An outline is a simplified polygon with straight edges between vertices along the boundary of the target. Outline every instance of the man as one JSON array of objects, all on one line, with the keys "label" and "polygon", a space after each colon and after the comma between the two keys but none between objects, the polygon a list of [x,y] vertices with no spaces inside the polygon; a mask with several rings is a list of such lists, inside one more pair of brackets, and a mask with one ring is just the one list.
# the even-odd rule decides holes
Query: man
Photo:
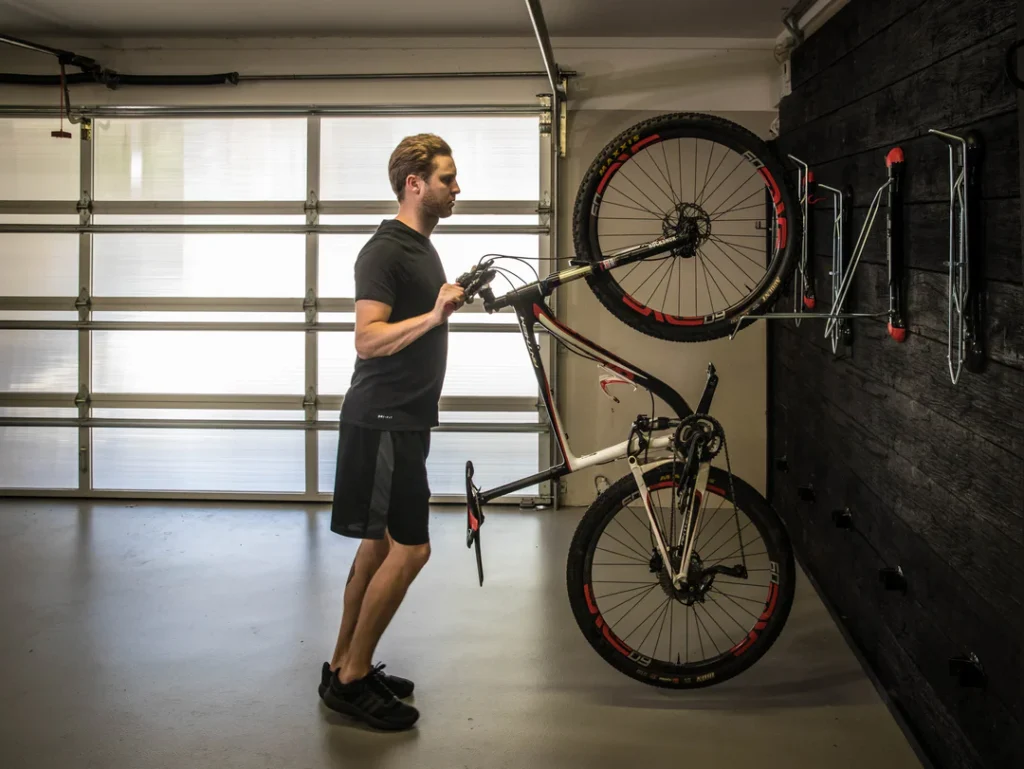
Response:
[{"label": "man", "polygon": [[397,218],[384,221],[358,255],[355,265],[355,346],[358,360],[342,407],[331,530],[340,535],[361,539],[346,585],[340,631],[333,658],[323,666],[320,693],[326,706],[383,729],[410,728],[420,716],[417,709],[399,700],[412,694],[413,682],[383,673],[383,665],[370,666],[376,645],[430,553],[428,530],[429,488],[426,467],[431,428],[438,424],[438,404],[446,370],[448,317],[465,302],[461,286],[447,284],[442,263],[429,238],[439,219],[451,216],[459,189],[450,147],[436,135],[422,134],[405,138],[394,151],[389,162],[389,179],[400,204]]}]

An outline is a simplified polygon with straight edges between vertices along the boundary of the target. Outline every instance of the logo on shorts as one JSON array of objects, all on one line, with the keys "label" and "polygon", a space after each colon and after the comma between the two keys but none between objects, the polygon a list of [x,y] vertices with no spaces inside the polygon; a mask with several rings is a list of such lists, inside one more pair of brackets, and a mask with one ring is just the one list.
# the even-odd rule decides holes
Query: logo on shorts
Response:
[{"label": "logo on shorts", "polygon": [[393,418],[393,415],[379,414],[377,416],[378,419],[384,419],[389,420]]}]

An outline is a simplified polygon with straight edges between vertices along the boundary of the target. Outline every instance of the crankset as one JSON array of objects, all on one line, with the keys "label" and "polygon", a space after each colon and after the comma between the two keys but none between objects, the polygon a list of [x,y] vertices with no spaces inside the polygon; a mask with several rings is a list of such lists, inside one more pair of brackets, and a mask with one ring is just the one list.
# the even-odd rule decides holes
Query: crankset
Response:
[{"label": "crankset", "polygon": [[475,552],[480,586],[483,586],[483,571],[480,538],[480,530],[484,521],[484,516],[479,501],[479,490],[473,483],[474,468],[471,461],[467,461],[466,466],[467,527],[467,548],[475,546]]}]

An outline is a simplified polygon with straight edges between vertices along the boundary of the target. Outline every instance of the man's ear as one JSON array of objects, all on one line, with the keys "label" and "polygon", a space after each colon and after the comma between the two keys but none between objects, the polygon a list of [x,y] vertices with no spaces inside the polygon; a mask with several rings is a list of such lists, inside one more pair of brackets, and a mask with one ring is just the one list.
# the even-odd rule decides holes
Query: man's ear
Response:
[{"label": "man's ear", "polygon": [[416,174],[411,174],[406,177],[406,194],[418,195],[421,191],[422,180]]}]

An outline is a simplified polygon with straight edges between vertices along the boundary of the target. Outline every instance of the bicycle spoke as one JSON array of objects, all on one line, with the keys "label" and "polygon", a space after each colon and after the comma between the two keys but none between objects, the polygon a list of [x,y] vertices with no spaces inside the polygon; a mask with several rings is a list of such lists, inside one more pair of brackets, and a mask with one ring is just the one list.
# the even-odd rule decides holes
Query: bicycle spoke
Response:
[{"label": "bicycle spoke", "polygon": [[642,207],[629,206],[615,201],[611,201],[606,198],[602,198],[601,207],[605,205],[612,205],[640,212],[648,213],[655,217],[659,221],[661,220],[661,216],[654,212],[646,208]]},{"label": "bicycle spoke", "polygon": [[[757,280],[748,274],[732,257],[719,246],[717,242],[711,242],[740,272],[752,282],[756,284]],[[752,287],[748,287],[748,291],[752,289]]]},{"label": "bicycle spoke", "polygon": [[635,607],[637,605],[642,602],[645,597],[651,593],[649,592],[659,586],[656,582],[649,587],[647,591],[638,596],[634,596],[624,600],[615,606],[602,612],[606,616],[616,609],[624,605],[633,601],[638,601],[621,619],[624,619]]},{"label": "bicycle spoke", "polygon": [[746,158],[740,157],[740,158],[733,170],[719,184],[706,198],[702,199],[701,204],[702,207],[714,194],[740,167],[744,162]]},{"label": "bicycle spoke", "polygon": [[[706,190],[709,179],[708,178],[708,173],[715,149],[717,148],[718,144],[712,141],[712,149],[708,156],[708,162],[706,166],[704,180],[700,192],[695,197],[695,201],[699,202],[702,197],[705,190]],[[726,155],[728,154],[728,150],[726,150]],[[723,162],[725,158],[723,155]]]},{"label": "bicycle spoke", "polygon": [[658,273],[661,269],[663,265],[659,265],[659,267],[652,271],[636,288],[629,291],[630,294],[634,294],[638,293],[640,289]]},{"label": "bicycle spoke", "polygon": [[[709,240],[717,242],[737,250],[737,254],[751,260],[756,266],[763,267],[761,264],[747,256],[739,253],[738,249],[748,250],[761,255],[765,255],[765,250],[754,246],[732,243],[717,236],[711,236]],[[739,235],[729,235],[726,237],[744,237]],[[749,236],[758,238],[763,240],[763,236]]]},{"label": "bicycle spoke", "polygon": [[[646,546],[642,543],[619,521],[617,516],[613,516],[613,520],[643,549],[646,550]],[[607,530],[604,531],[607,533]]]},{"label": "bicycle spoke", "polygon": [[694,170],[694,194],[693,198],[695,201],[697,194],[697,180],[698,158],[697,159],[698,151],[698,141],[696,137],[694,139],[694,162],[693,166]]},{"label": "bicycle spoke", "polygon": [[681,195],[682,190],[680,188],[680,194],[677,196],[670,177],[671,173],[667,156],[664,146],[665,142],[659,142],[665,162],[665,168],[668,172],[668,177],[661,173],[661,168],[654,160],[654,164],[656,168],[662,176],[668,183],[672,194],[673,203],[677,205],[682,202]]},{"label": "bicycle spoke", "polygon": [[[714,301],[710,289],[710,285],[708,282],[709,273],[702,254],[698,253],[698,257],[703,271],[704,272],[705,282],[708,292],[709,301],[711,304],[713,315],[715,311]],[[695,286],[695,315],[699,314],[696,308],[696,283]],[[724,294],[718,286],[715,280],[716,287],[718,287],[724,298]]]},{"label": "bicycle spoke", "polygon": [[[708,611],[706,607],[702,607],[700,603],[695,603],[694,606],[703,608],[710,618],[719,628],[728,639],[728,636],[711,614]],[[711,633],[710,633],[705,626],[705,632],[707,632],[709,639],[720,656],[722,651],[718,647]],[[695,614],[699,619],[699,611]]]},{"label": "bicycle spoke", "polygon": [[[606,220],[613,220],[617,221],[621,220],[626,221],[642,221],[646,222],[659,221],[653,219],[650,217],[618,217],[608,216],[606,217],[602,217]],[[751,221],[762,221],[760,218],[755,220],[748,220]]]},{"label": "bicycle spoke", "polygon": [[[710,558],[729,542],[733,540],[728,540],[713,551],[703,556],[703,558],[705,561]],[[749,519],[747,523],[739,530],[741,531],[745,529],[753,523]]]},{"label": "bicycle spoke", "polygon": [[[760,269],[765,269],[765,265],[763,265],[740,251],[733,245],[714,237],[711,237],[710,242],[722,251],[721,245],[727,245],[735,251],[736,255],[746,259]],[[763,255],[765,254],[764,250],[750,249]],[[746,273],[737,263],[737,267],[746,274]],[[727,258],[731,258],[728,254],[723,251]],[[747,275],[748,279],[751,276]],[[742,248],[748,248],[747,246]]]},{"label": "bicycle spoke", "polygon": [[[736,605],[740,609],[749,615],[755,621],[759,619],[759,615],[755,614],[737,602],[730,594],[720,591],[713,587],[712,587],[710,592],[715,592],[724,597]],[[744,599],[752,602],[757,603],[754,599]]]},{"label": "bicycle spoke", "polygon": [[[674,622],[674,606],[676,602],[673,600],[670,604],[669,629],[669,661],[671,661],[673,632]],[[678,661],[678,654],[677,659]]]},{"label": "bicycle spoke", "polygon": [[676,312],[677,316],[683,316],[682,301],[682,283],[681,278],[683,270],[682,265],[677,273],[677,299],[678,297]]},{"label": "bicycle spoke", "polygon": [[[594,600],[597,601],[619,595],[622,595],[626,593],[644,589],[644,587],[635,587],[598,596],[595,592]],[[645,583],[645,586],[649,587],[651,583]]]},{"label": "bicycle spoke", "polygon": [[[608,533],[608,529],[604,529],[604,533],[613,540],[631,552],[634,553],[642,558],[647,558],[643,550],[634,550],[632,545],[628,545],[620,540],[617,540]],[[637,538],[633,536],[629,529],[621,523],[615,518],[615,522],[623,528],[630,537],[633,537],[633,541],[642,548],[643,546]]]},{"label": "bicycle spoke", "polygon": [[[711,542],[713,542],[718,533],[722,531],[730,522],[729,520],[726,520],[719,528],[707,541],[705,547],[710,546]],[[698,541],[700,535],[698,532]]]},{"label": "bicycle spoke", "polygon": [[[708,257],[708,264],[715,267],[721,277],[731,285],[735,289],[739,292],[741,290],[732,281],[729,277],[722,269],[722,268],[713,262]],[[715,280],[715,282],[721,293],[721,288]],[[724,292],[722,292],[723,298],[725,297]],[[713,275],[712,278],[714,280]]]},{"label": "bicycle spoke", "polygon": [[[726,596],[734,600],[742,600],[763,607],[765,602],[764,599],[760,600],[738,595],[739,594],[729,593],[720,589],[717,585],[718,581],[718,577],[716,577],[715,585],[711,588],[720,595]],[[751,587],[761,587],[756,585],[748,585]],[[756,618],[758,615],[752,615]]]},{"label": "bicycle spoke", "polygon": [[[636,632],[657,612],[664,609],[669,600],[667,597],[665,602],[655,607],[655,609],[648,614],[631,632],[622,638],[623,642],[628,642],[629,638]],[[648,632],[638,645],[638,649],[642,647],[653,628],[657,623],[657,617]]]},{"label": "bicycle spoke", "polygon": [[[754,170],[752,174],[742,181],[738,187],[734,189],[732,193],[726,198],[716,211],[716,212],[729,201],[738,193],[753,179],[758,175],[758,171]],[[758,186],[758,192],[764,193],[764,186],[760,184]]]},{"label": "bicycle spoke", "polygon": [[649,562],[646,558],[635,558],[627,556],[624,554],[613,551],[595,545],[595,550],[599,550],[631,561],[635,561],[639,563],[646,564]]},{"label": "bicycle spoke", "polygon": [[[761,203],[739,208],[733,208],[726,211],[717,216],[711,215],[711,222],[713,223],[717,221],[743,221],[745,220],[727,219],[724,218],[727,214],[739,211],[758,209],[763,211],[765,207],[763,203]],[[762,219],[758,219],[757,221],[762,221]]]},{"label": "bicycle spoke", "polygon": [[711,515],[705,515],[702,520],[700,527],[694,539],[695,543],[700,541],[701,535],[710,524],[710,523],[718,514],[722,508],[721,503]]},{"label": "bicycle spoke", "polygon": [[[710,193],[706,198],[704,194],[707,188],[707,185],[712,181],[713,181],[719,170],[726,159],[729,155],[729,150],[727,147],[722,157],[711,176],[705,183],[705,184],[701,191],[699,200],[697,204],[703,206],[708,197],[710,197]],[[714,190],[717,191],[718,187]],[[721,186],[721,183],[718,185]]]},{"label": "bicycle spoke", "polygon": [[[641,524],[644,528],[645,526],[650,533],[650,522],[639,516],[630,503],[627,507],[633,515]],[[646,509],[644,512],[646,516]]]},{"label": "bicycle spoke", "polygon": [[686,632],[685,636],[686,640],[686,650],[685,648],[686,656],[686,664],[689,664],[689,631],[690,615],[690,611],[687,610],[685,615],[686,619]]},{"label": "bicycle spoke", "polygon": [[[644,303],[645,305],[649,305],[650,301],[661,286],[665,281],[666,277],[671,274],[671,265],[674,264],[674,260],[669,262],[670,267],[668,273],[667,271],[658,282],[651,294],[648,298]],[[657,269],[657,273],[661,271],[664,265],[662,265]]]},{"label": "bicycle spoke", "polygon": [[[675,197],[675,193],[670,181],[666,179],[669,183],[672,194],[668,195],[650,175],[640,163],[641,154],[633,157],[636,161],[636,166],[655,186],[660,192],[668,197],[673,209],[680,201]],[[665,177],[656,161],[652,161],[664,180]]]},{"label": "bicycle spoke", "polygon": [[669,268],[669,279],[665,286],[665,298],[662,303],[663,308],[668,311],[669,307],[669,291],[672,287],[672,273],[676,271],[676,259],[673,259],[670,267]]},{"label": "bicycle spoke", "polygon": [[[716,221],[720,217],[715,215],[725,216],[723,215],[738,210],[747,210],[747,208],[738,208],[734,207],[725,211],[717,210],[708,214],[712,217],[712,221]],[[736,204],[738,205],[745,202],[758,195],[764,195],[764,191],[763,188],[755,191],[742,200],[741,200]],[[764,204],[760,203],[749,207],[750,208],[757,208],[764,209]]]},{"label": "bicycle spoke", "polygon": [[697,633],[701,649],[702,660],[706,659],[706,653],[704,649],[703,639],[701,634],[702,622],[699,614],[696,609],[697,604],[693,604],[693,610],[694,618],[696,623]]},{"label": "bicycle spoke", "polygon": [[[663,210],[658,208],[658,204],[654,201],[631,179],[626,175],[625,171],[620,171],[616,178],[620,177],[629,183],[659,211],[662,218],[667,213]],[[614,188],[616,192],[626,197],[638,205],[642,206],[650,213],[655,213],[642,204],[638,201],[632,198],[620,189],[609,186],[609,191]]]},{"label": "bicycle spoke", "polygon": [[[745,632],[749,630],[749,627],[743,625],[717,601],[710,592],[707,594],[714,604],[719,607],[723,613],[731,619],[740,629],[740,630]],[[726,637],[730,637],[727,633]],[[724,627],[723,629],[722,629],[725,634]]]}]

